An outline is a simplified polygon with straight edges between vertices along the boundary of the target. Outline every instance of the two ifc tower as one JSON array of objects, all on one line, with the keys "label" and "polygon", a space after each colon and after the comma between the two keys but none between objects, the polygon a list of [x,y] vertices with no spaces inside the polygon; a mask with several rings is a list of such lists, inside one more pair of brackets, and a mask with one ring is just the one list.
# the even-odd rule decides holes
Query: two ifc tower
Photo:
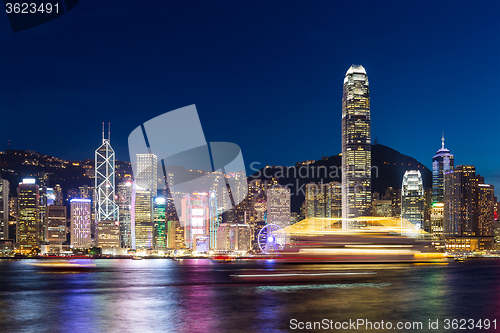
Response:
[{"label": "two ifc tower", "polygon": [[360,216],[371,216],[371,130],[369,84],[367,75],[363,65],[352,65],[348,70],[344,78],[342,104],[342,225],[343,229],[358,228],[357,221],[350,220]]}]

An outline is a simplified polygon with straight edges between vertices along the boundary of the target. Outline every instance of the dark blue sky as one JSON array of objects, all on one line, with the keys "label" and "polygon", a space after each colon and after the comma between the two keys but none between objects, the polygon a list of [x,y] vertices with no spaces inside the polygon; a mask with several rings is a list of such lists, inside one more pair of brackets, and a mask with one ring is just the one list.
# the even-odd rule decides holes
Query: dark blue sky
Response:
[{"label": "dark blue sky", "polygon": [[162,113],[195,103],[208,141],[229,141],[240,145],[247,166],[255,160],[265,164],[290,165],[298,161],[337,154],[341,149],[341,102],[343,77],[351,64],[361,64],[366,68],[370,83],[372,124],[372,138],[416,159],[430,167],[432,157],[440,145],[441,131],[445,132],[447,147],[455,154],[456,164],[473,164],[488,182],[500,187],[499,125],[500,121],[500,1],[222,1],[82,1],[70,12],[46,24],[13,34],[6,15],[0,15],[0,150],[6,150],[8,138],[12,149],[29,149],[68,159],[91,158],[101,139],[101,121],[111,122],[111,142],[120,160],[128,160],[127,137],[140,124]]}]

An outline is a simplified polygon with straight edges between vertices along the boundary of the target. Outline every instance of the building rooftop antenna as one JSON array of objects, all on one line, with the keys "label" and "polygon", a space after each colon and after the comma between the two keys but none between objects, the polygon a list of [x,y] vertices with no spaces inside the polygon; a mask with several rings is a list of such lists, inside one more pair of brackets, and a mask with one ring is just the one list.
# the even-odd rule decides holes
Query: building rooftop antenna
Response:
[{"label": "building rooftop antenna", "polygon": [[442,133],[442,149],[446,148],[445,147],[444,142],[445,141],[444,134],[444,130]]}]

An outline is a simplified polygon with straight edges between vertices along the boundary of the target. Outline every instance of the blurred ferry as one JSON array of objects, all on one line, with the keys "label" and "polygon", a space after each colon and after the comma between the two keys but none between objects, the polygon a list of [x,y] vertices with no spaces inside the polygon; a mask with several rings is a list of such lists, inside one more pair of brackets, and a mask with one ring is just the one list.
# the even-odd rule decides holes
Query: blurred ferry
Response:
[{"label": "blurred ferry", "polygon": [[400,262],[433,262],[446,260],[445,254],[437,251],[434,246],[432,236],[416,228],[406,220],[380,217],[364,217],[355,219],[357,228],[345,230],[341,228],[342,219],[307,219],[284,229],[288,239],[287,244],[275,259],[282,262],[305,263],[309,262],[342,263],[377,263]]}]

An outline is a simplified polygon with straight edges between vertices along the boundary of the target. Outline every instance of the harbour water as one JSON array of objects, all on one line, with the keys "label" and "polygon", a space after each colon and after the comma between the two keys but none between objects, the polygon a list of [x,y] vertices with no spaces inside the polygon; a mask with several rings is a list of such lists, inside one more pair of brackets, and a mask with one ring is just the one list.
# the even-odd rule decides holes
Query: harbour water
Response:
[{"label": "harbour water", "polygon": [[[500,259],[470,259],[463,262],[448,261],[440,264],[312,265],[278,264],[272,261],[250,261],[216,262],[205,259],[188,259],[177,261],[166,259],[136,260],[124,259],[74,260],[82,269],[60,269],[34,265],[45,260],[0,260],[0,331],[6,332],[293,332],[291,321],[302,323],[328,321],[337,322],[354,321],[361,319],[372,322],[423,322],[422,329],[400,330],[393,328],[393,332],[449,332],[465,330],[444,329],[444,319],[496,320],[500,325]],[[381,332],[363,327],[355,329],[351,327],[338,332]],[[491,323],[490,329],[466,329],[467,332],[498,332]],[[428,327],[429,321],[439,320],[439,330],[433,330]]]}]

